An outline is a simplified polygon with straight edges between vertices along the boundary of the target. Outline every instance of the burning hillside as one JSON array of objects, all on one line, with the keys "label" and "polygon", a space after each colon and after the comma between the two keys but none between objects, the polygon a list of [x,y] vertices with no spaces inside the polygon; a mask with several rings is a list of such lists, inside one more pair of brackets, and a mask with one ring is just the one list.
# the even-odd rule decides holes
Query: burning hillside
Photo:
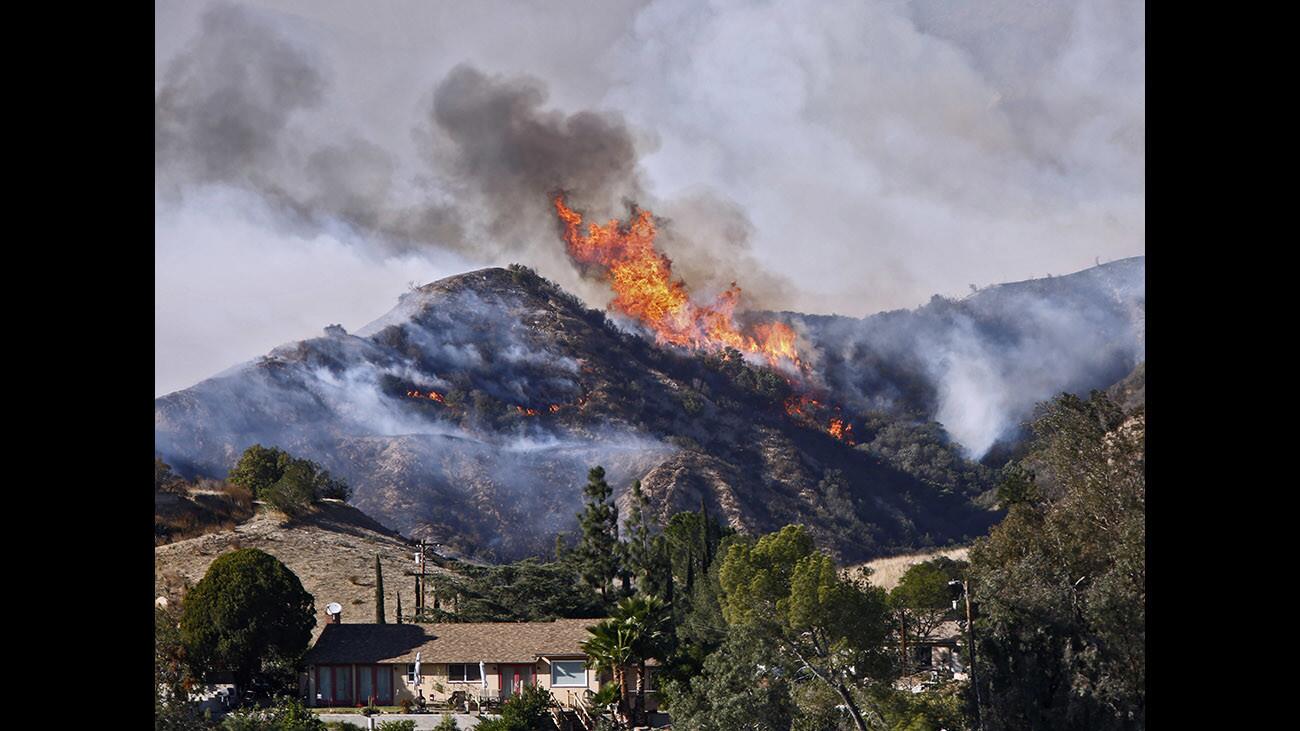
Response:
[{"label": "burning hillside", "polygon": [[800,367],[801,363],[796,347],[796,333],[788,324],[775,321],[757,324],[747,333],[742,332],[733,319],[742,291],[734,282],[710,304],[702,305],[693,301],[684,282],[673,277],[671,260],[655,248],[656,229],[651,210],[637,209],[627,223],[611,220],[603,225],[588,223],[586,233],[582,233],[583,215],[567,206],[562,195],[554,197],[554,206],[564,225],[563,235],[570,258],[583,267],[592,268],[610,285],[615,294],[611,307],[648,327],[658,343],[714,351],[730,347],[744,353],[761,356],[774,366],[785,364]]},{"label": "burning hillside", "polygon": [[[965,302],[859,320],[783,314],[799,328],[801,351],[775,357],[783,368],[770,368],[762,332],[733,321],[730,309],[694,304],[653,245],[653,221],[639,212],[630,223],[582,228],[581,217],[557,202],[574,248],[611,281],[617,279],[615,311],[636,314],[667,348],[619,329],[575,297],[524,267],[478,270],[431,283],[405,295],[393,311],[353,335],[337,327],[155,401],[155,449],[185,476],[223,477],[241,451],[255,442],[278,446],[317,461],[355,487],[354,504],[405,535],[434,540],[483,557],[516,558],[550,551],[556,532],[573,530],[587,467],[602,463],[619,492],[639,477],[657,515],[697,508],[702,497],[735,527],[761,532],[802,521],[830,548],[851,561],[979,534],[989,516],[969,501],[991,486],[982,466],[969,462],[934,421],[934,397],[951,393],[916,358],[943,332],[994,351],[1015,341],[1016,363],[1030,362],[1025,353],[1075,352],[1059,345],[1098,331],[1123,344],[1125,321],[1096,302],[1143,308],[1116,276],[1050,280],[1039,294],[1008,286]],[[1069,286],[1075,320],[1054,317],[1062,332],[1024,316],[1044,309],[1029,305]],[[1058,389],[1069,361],[1063,356],[1039,372],[1045,388]],[[1124,366],[1129,350],[1095,348],[1088,362]],[[666,307],[637,296],[636,282],[668,298]],[[1086,388],[1112,384],[1104,371],[1079,381]],[[640,281],[628,270],[638,258],[653,273]],[[962,364],[965,352],[948,346],[946,368]]]}]

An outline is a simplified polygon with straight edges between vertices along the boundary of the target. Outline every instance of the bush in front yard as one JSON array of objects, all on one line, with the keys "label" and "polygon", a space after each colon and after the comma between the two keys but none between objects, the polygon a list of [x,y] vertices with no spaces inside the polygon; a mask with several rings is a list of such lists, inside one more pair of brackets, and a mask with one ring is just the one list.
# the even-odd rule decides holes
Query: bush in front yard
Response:
[{"label": "bush in front yard", "polygon": [[380,722],[377,726],[378,731],[415,731],[415,720],[393,720]]},{"label": "bush in front yard", "polygon": [[238,710],[226,715],[221,727],[224,731],[327,731],[327,727],[323,721],[297,699],[289,697],[282,697],[271,707],[259,709]]}]

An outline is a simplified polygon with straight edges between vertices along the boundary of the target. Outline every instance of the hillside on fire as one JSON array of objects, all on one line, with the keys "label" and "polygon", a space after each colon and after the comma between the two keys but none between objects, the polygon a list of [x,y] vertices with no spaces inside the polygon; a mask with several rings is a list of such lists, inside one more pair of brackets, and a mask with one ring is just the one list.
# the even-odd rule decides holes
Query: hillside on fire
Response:
[{"label": "hillside on fire", "polygon": [[576,530],[583,477],[591,465],[603,464],[621,501],[638,478],[658,519],[705,504],[734,528],[754,535],[799,522],[846,562],[967,541],[985,532],[1001,515],[990,508],[999,468],[1017,448],[1017,431],[1034,403],[1061,391],[1105,388],[1129,374],[1144,358],[1144,258],[1137,257],[1066,276],[988,288],[962,300],[935,299],[925,307],[858,319],[771,313],[707,312],[697,318],[726,328],[710,348],[614,301],[609,314],[593,309],[526,267],[490,268],[454,276],[407,291],[392,311],[354,334],[332,325],[318,338],[297,342],[155,401],[155,452],[186,477],[224,477],[245,448],[258,442],[310,458],[353,486],[351,503],[406,537],[436,541],[478,559],[511,560],[550,552],[557,534]]}]

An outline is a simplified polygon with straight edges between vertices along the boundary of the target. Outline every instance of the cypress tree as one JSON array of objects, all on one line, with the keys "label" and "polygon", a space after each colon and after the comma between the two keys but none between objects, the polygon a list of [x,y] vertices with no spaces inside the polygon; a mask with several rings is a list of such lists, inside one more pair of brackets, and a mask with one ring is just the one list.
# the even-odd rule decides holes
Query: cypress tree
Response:
[{"label": "cypress tree", "polygon": [[380,556],[376,552],[375,561],[376,588],[375,592],[376,614],[376,624],[385,624],[385,614],[384,595],[382,571],[380,561]]},{"label": "cypress tree", "polygon": [[702,492],[700,502],[701,525],[700,536],[703,553],[701,557],[702,562],[701,567],[702,571],[707,572],[712,560],[712,554],[710,521],[704,496]]}]

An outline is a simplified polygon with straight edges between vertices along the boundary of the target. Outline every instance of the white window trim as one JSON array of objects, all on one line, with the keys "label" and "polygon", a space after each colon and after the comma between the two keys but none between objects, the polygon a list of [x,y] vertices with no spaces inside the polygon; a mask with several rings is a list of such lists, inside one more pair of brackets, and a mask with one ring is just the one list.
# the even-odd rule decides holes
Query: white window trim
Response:
[{"label": "white window trim", "polygon": [[[589,687],[590,681],[590,669],[586,667],[586,662],[583,660],[547,660],[551,665],[551,687],[556,688],[576,688]],[[575,662],[583,664],[583,683],[556,683],[556,666],[560,663],[573,663]]]}]

